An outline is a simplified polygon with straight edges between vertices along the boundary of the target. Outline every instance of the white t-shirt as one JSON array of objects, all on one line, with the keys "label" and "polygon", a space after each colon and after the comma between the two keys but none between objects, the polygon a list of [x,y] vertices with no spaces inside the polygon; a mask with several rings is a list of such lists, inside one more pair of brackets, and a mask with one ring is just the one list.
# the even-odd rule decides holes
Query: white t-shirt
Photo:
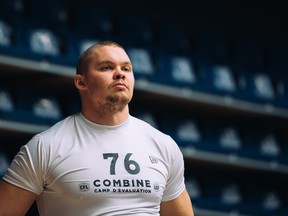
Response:
[{"label": "white t-shirt", "polygon": [[37,194],[37,205],[41,216],[82,216],[135,215],[139,216],[152,215],[159,215],[159,205],[161,201],[167,201],[178,197],[185,187],[184,182],[184,165],[183,156],[178,146],[169,136],[164,134],[143,121],[131,116],[123,124],[116,126],[106,126],[94,124],[86,119],[79,113],[68,117],[45,131],[34,136],[20,151],[15,157],[6,174],[4,180]]}]

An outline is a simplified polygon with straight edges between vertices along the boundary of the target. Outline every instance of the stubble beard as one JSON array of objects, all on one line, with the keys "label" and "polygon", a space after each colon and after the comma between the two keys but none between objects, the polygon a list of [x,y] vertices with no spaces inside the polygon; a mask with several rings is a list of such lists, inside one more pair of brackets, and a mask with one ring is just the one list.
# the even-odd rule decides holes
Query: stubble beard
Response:
[{"label": "stubble beard", "polygon": [[109,110],[113,112],[122,112],[126,106],[127,106],[130,101],[130,98],[126,96],[113,95],[109,95],[108,97],[107,95],[105,102],[103,106],[104,109]]}]

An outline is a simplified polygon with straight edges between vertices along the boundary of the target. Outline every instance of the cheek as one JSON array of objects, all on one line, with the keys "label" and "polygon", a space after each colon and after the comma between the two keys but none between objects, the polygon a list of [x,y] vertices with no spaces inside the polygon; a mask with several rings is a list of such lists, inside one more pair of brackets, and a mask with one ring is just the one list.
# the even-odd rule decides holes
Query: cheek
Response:
[{"label": "cheek", "polygon": [[128,79],[131,87],[134,88],[135,82],[134,76],[133,73],[127,77],[129,78]]},{"label": "cheek", "polygon": [[92,79],[88,82],[87,87],[87,89],[90,95],[94,96],[93,97],[97,96],[95,97],[100,97],[104,95],[107,90],[107,83],[106,85],[105,80],[99,79]]}]

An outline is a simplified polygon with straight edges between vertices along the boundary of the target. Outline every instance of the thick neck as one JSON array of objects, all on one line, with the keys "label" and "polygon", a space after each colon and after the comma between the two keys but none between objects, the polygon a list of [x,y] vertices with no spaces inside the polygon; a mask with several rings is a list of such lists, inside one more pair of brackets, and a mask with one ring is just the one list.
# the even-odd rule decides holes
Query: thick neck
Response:
[{"label": "thick neck", "polygon": [[90,109],[86,107],[82,107],[82,113],[85,118],[92,122],[96,124],[103,125],[112,126],[119,125],[126,121],[128,119],[129,115],[129,108],[127,104],[124,109],[122,111],[118,111],[111,109],[105,109],[101,108],[97,109]]}]

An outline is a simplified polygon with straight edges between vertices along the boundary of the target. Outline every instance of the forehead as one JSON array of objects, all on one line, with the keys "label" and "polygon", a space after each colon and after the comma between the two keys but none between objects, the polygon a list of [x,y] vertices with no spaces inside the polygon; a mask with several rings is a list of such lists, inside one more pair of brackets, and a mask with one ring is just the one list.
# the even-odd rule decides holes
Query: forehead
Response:
[{"label": "forehead", "polygon": [[126,52],[122,48],[115,46],[102,46],[94,49],[92,53],[93,59],[95,61],[100,62],[104,61],[123,62],[130,62],[130,60]]}]

